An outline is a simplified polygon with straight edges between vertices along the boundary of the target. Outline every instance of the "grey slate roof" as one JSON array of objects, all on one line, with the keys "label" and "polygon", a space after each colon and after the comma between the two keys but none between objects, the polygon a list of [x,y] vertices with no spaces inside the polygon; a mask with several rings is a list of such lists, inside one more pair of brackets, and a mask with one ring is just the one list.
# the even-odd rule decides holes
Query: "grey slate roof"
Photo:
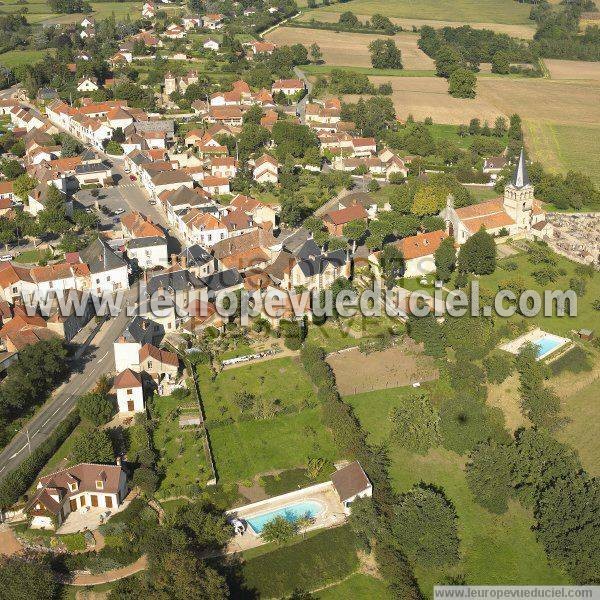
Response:
[{"label": "grey slate roof", "polygon": [[181,270],[170,272],[160,273],[149,279],[147,283],[146,292],[150,297],[160,289],[171,292],[175,292],[192,289],[197,289],[202,287],[202,281],[188,270]]},{"label": "grey slate roof", "polygon": [[522,148],[517,166],[513,174],[512,181],[512,185],[519,189],[524,187],[530,185],[523,148]]},{"label": "grey slate roof", "polygon": [[318,255],[302,260],[298,260],[298,265],[305,276],[311,276],[322,273],[330,263],[335,267],[340,267],[344,265],[346,261],[346,252],[342,249]]},{"label": "grey slate roof", "polygon": [[157,336],[161,335],[163,331],[162,326],[155,322],[147,318],[139,316],[134,316],[122,334],[126,341],[132,343],[138,343],[142,345],[154,342]]},{"label": "grey slate roof", "polygon": [[198,244],[194,244],[183,251],[179,256],[181,258],[185,257],[188,267],[194,266],[195,267],[200,267],[215,260],[213,257],[208,251]]},{"label": "grey slate roof", "polygon": [[113,251],[108,244],[98,238],[86,248],[80,251],[80,256],[83,262],[87,263],[92,274],[104,272],[126,266],[126,262]]},{"label": "grey slate roof", "polygon": [[134,249],[150,247],[154,247],[163,245],[166,246],[167,242],[165,238],[157,236],[151,236],[153,237],[135,238],[131,239],[127,244],[127,249]]},{"label": "grey slate roof", "polygon": [[240,274],[237,269],[233,268],[227,270],[214,273],[212,275],[202,278],[201,282],[207,287],[209,291],[216,292],[239,285],[243,282],[242,276]]},{"label": "grey slate roof", "polygon": [[94,163],[85,163],[77,165],[75,169],[75,174],[83,174],[104,172],[110,169],[110,168],[106,163],[102,162],[96,162]]}]

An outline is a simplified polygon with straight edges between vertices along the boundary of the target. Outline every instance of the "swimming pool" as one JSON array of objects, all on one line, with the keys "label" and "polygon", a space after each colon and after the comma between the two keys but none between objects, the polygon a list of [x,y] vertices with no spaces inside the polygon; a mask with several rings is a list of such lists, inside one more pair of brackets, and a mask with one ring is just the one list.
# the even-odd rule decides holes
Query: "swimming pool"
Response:
[{"label": "swimming pool", "polygon": [[260,534],[267,523],[278,517],[282,517],[288,521],[294,522],[302,518],[313,518],[320,514],[324,510],[324,506],[319,502],[312,500],[307,500],[282,507],[277,509],[245,519],[255,533]]},{"label": "swimming pool", "polygon": [[559,347],[565,344],[565,341],[557,336],[547,335],[535,341],[534,344],[537,349],[537,356],[538,360],[544,357],[552,352]]}]

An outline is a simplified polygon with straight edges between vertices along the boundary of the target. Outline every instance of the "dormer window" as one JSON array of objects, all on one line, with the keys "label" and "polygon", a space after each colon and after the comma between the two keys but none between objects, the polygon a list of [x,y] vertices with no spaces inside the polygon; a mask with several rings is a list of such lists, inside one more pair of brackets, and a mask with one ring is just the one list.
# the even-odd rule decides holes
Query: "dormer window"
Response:
[{"label": "dormer window", "polygon": [[76,482],[72,482],[68,484],[69,488],[70,491],[73,492],[77,491],[78,487],[78,485]]},{"label": "dormer window", "polygon": [[103,481],[99,480],[97,480],[96,483],[96,489],[102,490],[103,488]]}]

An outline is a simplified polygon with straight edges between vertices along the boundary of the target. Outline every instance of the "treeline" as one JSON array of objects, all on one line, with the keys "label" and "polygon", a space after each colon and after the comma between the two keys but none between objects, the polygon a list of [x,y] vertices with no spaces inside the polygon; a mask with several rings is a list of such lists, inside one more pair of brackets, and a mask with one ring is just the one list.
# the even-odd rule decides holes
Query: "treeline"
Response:
[{"label": "treeline", "polygon": [[597,11],[595,3],[591,0],[573,0],[555,5],[551,4],[546,0],[534,4],[529,17],[537,23],[537,30],[531,45],[531,50],[541,57],[590,61],[600,61],[600,26],[588,26],[583,34],[578,33],[582,11]]},{"label": "treeline", "polygon": [[44,402],[50,393],[64,378],[68,371],[66,360],[67,352],[62,341],[57,338],[43,341],[25,347],[20,351],[18,361],[9,367],[8,374],[0,386],[0,445],[4,446],[11,438],[10,429],[15,420],[27,414],[34,408]]},{"label": "treeline", "polygon": [[355,14],[351,11],[341,13],[337,23],[317,21],[314,17],[310,21],[286,23],[286,25],[292,27],[303,27],[307,28],[329,30],[339,32],[344,32],[387,35],[393,35],[403,29],[393,24],[389,18],[379,14],[374,14],[369,21],[361,22]]},{"label": "treeline", "polygon": [[28,40],[31,33],[31,28],[26,19],[23,15],[0,15],[0,53],[25,47],[28,43]]},{"label": "treeline", "polygon": [[307,373],[318,389],[318,398],[322,404],[323,421],[332,433],[338,449],[345,455],[360,462],[373,485],[373,511],[370,523],[363,523],[366,537],[376,536],[377,543],[373,546],[380,573],[386,581],[394,597],[404,600],[420,600],[422,596],[411,568],[392,533],[391,520],[398,502],[398,498],[392,489],[387,468],[387,458],[383,449],[370,447],[366,440],[366,435],[352,411],[351,407],[342,400],[337,390],[334,374],[325,359],[326,355],[323,349],[315,345],[305,344],[301,350],[300,359]]},{"label": "treeline", "polygon": [[91,12],[92,10],[91,4],[85,0],[48,0],[48,4],[53,13],[58,13],[71,14],[76,13]]},{"label": "treeline", "polygon": [[418,43],[419,48],[429,56],[436,61],[437,76],[449,77],[454,69],[465,67],[475,71],[479,71],[479,66],[483,62],[492,64],[492,72],[503,74],[515,72],[537,76],[542,76],[538,68],[524,68],[510,63],[536,63],[536,56],[530,49],[526,42],[486,29],[474,29],[469,25],[458,27],[446,27],[439,29],[435,29],[429,26],[423,26],[420,31],[420,37]]}]

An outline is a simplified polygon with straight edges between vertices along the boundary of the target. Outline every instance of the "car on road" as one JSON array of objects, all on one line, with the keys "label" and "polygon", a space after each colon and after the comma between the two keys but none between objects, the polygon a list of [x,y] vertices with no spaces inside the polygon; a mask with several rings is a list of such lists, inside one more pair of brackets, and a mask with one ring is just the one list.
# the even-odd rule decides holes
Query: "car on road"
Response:
[{"label": "car on road", "polygon": [[1,256],[0,257],[0,262],[5,262],[13,260],[13,256],[10,254],[6,254]]},{"label": "car on road", "polygon": [[156,205],[156,200],[149,200],[149,204],[152,205]]},{"label": "car on road", "polygon": [[85,210],[86,213],[88,214],[92,214],[94,212],[93,208],[89,207],[88,206]]},{"label": "car on road", "polygon": [[117,208],[113,213],[114,215],[118,215],[122,214],[126,212],[124,208]]},{"label": "car on road", "polygon": [[137,179],[138,178],[134,175],[130,175],[130,180],[132,181],[136,181]]}]

